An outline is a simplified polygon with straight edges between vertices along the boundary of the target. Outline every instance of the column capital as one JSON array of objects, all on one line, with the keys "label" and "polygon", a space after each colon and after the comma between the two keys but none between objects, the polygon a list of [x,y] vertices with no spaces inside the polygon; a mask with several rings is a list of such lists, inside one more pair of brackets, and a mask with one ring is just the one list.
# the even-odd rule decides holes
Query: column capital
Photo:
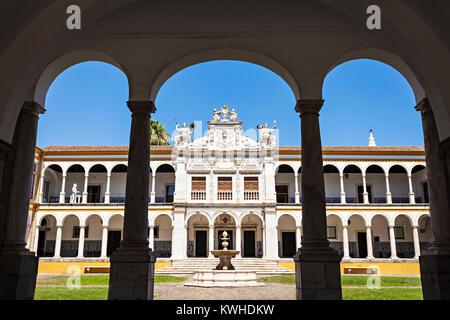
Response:
[{"label": "column capital", "polygon": [[415,109],[423,114],[427,113],[431,111],[432,112],[431,104],[430,104],[428,99],[426,98],[424,98],[414,107]]},{"label": "column capital", "polygon": [[40,114],[44,114],[46,111],[46,109],[41,106],[41,105],[34,101],[27,101],[23,103],[22,111],[29,113],[35,116],[39,116]]},{"label": "column capital", "polygon": [[241,225],[236,225],[236,228],[241,228]]},{"label": "column capital", "polygon": [[307,113],[318,113],[321,109],[323,105],[324,101],[324,100],[319,99],[317,100],[298,100],[296,105],[295,107],[295,111],[301,114],[301,115]]},{"label": "column capital", "polygon": [[140,113],[149,114],[154,113],[156,112],[156,108],[153,102],[151,101],[128,101],[127,104],[128,107],[133,114]]}]

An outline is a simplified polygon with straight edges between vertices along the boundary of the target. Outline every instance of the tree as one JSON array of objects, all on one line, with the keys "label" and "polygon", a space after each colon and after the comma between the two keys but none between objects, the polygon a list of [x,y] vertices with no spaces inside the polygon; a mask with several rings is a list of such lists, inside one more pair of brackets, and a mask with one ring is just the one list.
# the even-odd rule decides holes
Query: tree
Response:
[{"label": "tree", "polygon": [[150,127],[151,131],[151,135],[150,142],[151,145],[169,145],[169,141],[168,141],[171,137],[171,135],[166,132],[164,124],[158,124],[160,123],[156,120],[151,119]]}]

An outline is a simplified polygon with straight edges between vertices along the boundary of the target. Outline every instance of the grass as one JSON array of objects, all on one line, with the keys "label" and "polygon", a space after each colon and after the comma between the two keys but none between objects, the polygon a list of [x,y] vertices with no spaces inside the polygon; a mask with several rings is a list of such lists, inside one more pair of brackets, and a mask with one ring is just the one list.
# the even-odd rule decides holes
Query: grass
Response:
[{"label": "grass", "polygon": [[[397,277],[381,276],[381,281],[380,283],[381,287],[393,287],[416,286],[421,286],[421,282],[420,278],[406,277]],[[352,276],[342,275],[341,280],[342,286],[351,286],[366,287],[368,278],[368,276]],[[287,284],[295,284],[295,275],[279,275],[275,276],[262,278],[263,281],[267,282]]]},{"label": "grass", "polygon": [[363,287],[363,288],[354,289],[344,288],[342,290],[343,300],[423,300],[422,289],[395,288],[369,289]]}]

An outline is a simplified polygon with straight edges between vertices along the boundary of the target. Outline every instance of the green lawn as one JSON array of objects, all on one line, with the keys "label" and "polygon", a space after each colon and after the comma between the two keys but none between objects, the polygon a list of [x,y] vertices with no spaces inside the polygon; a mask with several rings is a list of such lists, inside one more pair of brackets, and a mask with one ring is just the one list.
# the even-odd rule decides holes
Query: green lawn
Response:
[{"label": "green lawn", "polygon": [[[423,300],[422,290],[419,288],[405,288],[403,287],[421,286],[420,278],[402,277],[390,277],[382,276],[380,284],[381,288],[379,289],[370,289],[366,288],[368,276],[352,276],[345,275],[341,276],[342,290],[343,300]],[[295,285],[295,275],[279,275],[262,278],[263,281],[268,282]],[[345,288],[351,286],[360,288]],[[399,287],[397,288],[382,288],[384,287]]]},{"label": "green lawn", "polygon": [[[57,276],[38,279],[35,294],[35,300],[106,300],[108,295],[108,287],[83,287],[80,289],[70,289],[66,287],[53,287],[56,286],[66,286],[69,276]],[[109,275],[83,275],[80,279],[80,286],[107,286],[109,282]],[[181,282],[186,280],[188,278],[163,275],[155,275],[155,283],[174,282]]]},{"label": "green lawn", "polygon": [[[381,280],[380,285],[386,287],[392,287],[417,286],[421,286],[420,278],[404,277],[395,277],[381,276]],[[354,276],[342,275],[341,280],[342,286],[358,286],[365,287],[367,283],[368,276]],[[262,278],[262,280],[266,282],[270,282],[288,284],[295,284],[295,275],[278,275],[274,276]]]}]

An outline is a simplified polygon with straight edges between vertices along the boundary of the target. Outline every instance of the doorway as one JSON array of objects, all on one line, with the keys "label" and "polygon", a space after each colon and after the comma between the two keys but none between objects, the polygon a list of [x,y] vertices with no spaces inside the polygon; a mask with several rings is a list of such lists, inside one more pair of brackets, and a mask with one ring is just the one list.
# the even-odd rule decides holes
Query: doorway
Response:
[{"label": "doorway", "polygon": [[243,257],[256,257],[255,242],[255,231],[244,231],[244,253]]},{"label": "doorway", "polygon": [[88,188],[88,200],[87,198],[88,203],[100,203],[100,186],[96,185],[89,185]]},{"label": "doorway", "polygon": [[38,257],[42,257],[44,256],[45,244],[46,231],[39,231],[38,236],[38,242],[37,253],[36,253]]},{"label": "doorway", "polygon": [[112,253],[120,246],[121,238],[121,231],[108,231],[108,237],[107,252],[107,256],[111,256]]},{"label": "doorway", "polygon": [[196,231],[195,236],[195,256],[198,257],[207,257],[207,231]]},{"label": "doorway", "polygon": [[292,258],[295,254],[295,249],[296,245],[295,238],[295,232],[282,232],[282,257],[288,258]]},{"label": "doorway", "polygon": [[366,232],[358,232],[357,234],[358,244],[358,248],[359,258],[366,258],[368,253],[367,252],[367,241]]}]

